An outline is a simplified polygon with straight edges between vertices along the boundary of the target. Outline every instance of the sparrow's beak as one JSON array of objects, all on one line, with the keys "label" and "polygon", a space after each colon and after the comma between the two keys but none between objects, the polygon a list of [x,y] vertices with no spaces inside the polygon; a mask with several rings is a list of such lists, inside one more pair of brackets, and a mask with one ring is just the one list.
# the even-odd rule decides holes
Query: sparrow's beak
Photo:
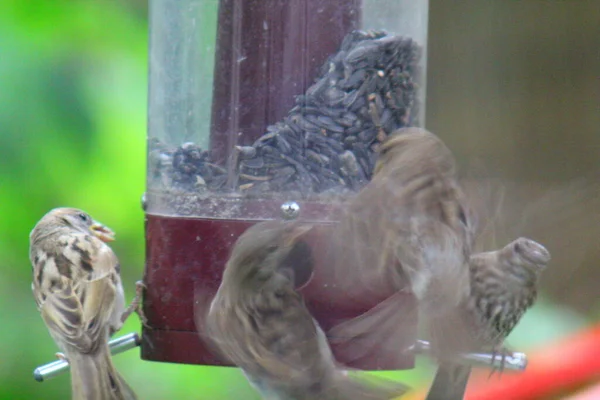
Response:
[{"label": "sparrow's beak", "polygon": [[309,224],[304,224],[296,227],[287,235],[286,234],[285,246],[292,246],[305,234],[311,230],[314,226]]},{"label": "sparrow's beak", "polygon": [[115,233],[111,229],[100,223],[96,221],[94,221],[90,228],[90,229],[95,236],[104,242],[110,242],[115,240]]}]

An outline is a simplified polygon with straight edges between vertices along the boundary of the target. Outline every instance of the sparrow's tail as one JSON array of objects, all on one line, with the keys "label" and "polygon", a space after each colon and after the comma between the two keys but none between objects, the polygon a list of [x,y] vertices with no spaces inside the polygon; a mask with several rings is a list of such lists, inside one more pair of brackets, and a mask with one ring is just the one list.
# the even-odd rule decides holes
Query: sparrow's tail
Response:
[{"label": "sparrow's tail", "polygon": [[335,393],[325,397],[329,400],[389,400],[396,399],[406,393],[410,388],[404,384],[362,373],[358,376],[356,372],[350,372],[343,377],[343,381],[336,385]]},{"label": "sparrow's tail", "polygon": [[413,354],[407,353],[413,344],[416,333],[417,317],[416,306],[413,297],[400,293],[396,293],[361,315],[345,321],[331,328],[327,333],[330,345],[337,355],[338,361],[346,365],[367,365],[374,366],[374,369],[398,369],[406,366],[407,360],[411,358]]},{"label": "sparrow's tail", "polygon": [[426,400],[462,399],[467,385],[471,370],[471,367],[462,365],[447,363],[441,363],[438,369]]},{"label": "sparrow's tail", "polygon": [[72,400],[137,400],[136,394],[117,371],[113,364],[107,345],[99,348],[93,353],[86,354],[74,351],[68,352],[67,356],[71,369],[71,374]]}]

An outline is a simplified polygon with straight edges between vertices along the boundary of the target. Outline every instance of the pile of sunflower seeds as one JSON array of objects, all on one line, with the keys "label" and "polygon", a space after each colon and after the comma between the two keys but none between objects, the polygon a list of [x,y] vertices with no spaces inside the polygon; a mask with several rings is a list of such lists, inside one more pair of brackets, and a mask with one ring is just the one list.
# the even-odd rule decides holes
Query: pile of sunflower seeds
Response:
[{"label": "pile of sunflower seeds", "polygon": [[411,38],[387,35],[384,31],[354,31],[345,37],[339,51],[324,64],[316,81],[304,94],[296,97],[296,104],[284,119],[267,128],[267,132],[251,146],[238,146],[233,161],[233,172],[227,173],[226,169],[210,162],[209,154],[193,143],[185,143],[174,150],[154,139],[149,142],[150,186],[154,181],[165,187],[193,193],[204,190],[215,192],[237,192],[252,197],[264,197],[270,194],[293,192],[303,198],[310,198],[317,194],[358,190],[371,179],[378,146],[392,131],[412,124],[412,118],[417,115],[418,101],[417,94],[418,64],[422,50]]}]

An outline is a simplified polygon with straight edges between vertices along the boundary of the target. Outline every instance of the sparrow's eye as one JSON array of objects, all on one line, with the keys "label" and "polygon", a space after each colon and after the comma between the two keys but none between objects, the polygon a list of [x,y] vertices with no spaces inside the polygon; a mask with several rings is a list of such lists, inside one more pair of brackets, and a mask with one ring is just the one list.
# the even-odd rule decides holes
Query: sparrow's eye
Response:
[{"label": "sparrow's eye", "polygon": [[78,216],[82,221],[87,222],[89,221],[89,217],[85,214],[83,213],[79,213]]},{"label": "sparrow's eye", "polygon": [[517,253],[521,253],[523,250],[521,244],[517,243],[515,243],[514,247],[514,251]]}]

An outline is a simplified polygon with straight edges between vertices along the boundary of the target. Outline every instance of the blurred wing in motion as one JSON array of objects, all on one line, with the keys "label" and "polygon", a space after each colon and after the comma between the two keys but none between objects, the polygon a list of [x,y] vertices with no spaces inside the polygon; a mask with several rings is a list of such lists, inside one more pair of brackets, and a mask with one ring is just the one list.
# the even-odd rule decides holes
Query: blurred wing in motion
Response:
[{"label": "blurred wing in motion", "polygon": [[332,345],[339,354],[343,354],[345,361],[352,364],[360,364],[362,360],[375,360],[378,364],[388,366],[398,366],[402,365],[407,356],[406,352],[413,343],[408,344],[402,347],[406,342],[405,338],[399,336],[399,332],[410,337],[416,337],[417,322],[415,301],[410,297],[400,293],[396,293],[380,303],[364,314],[341,323],[335,326],[326,333]]},{"label": "blurred wing in motion", "polygon": [[[422,129],[410,128],[396,131],[382,145],[372,181],[350,201],[335,233],[331,252],[335,274],[335,282],[347,296],[358,301],[365,297],[389,299],[356,319],[347,321],[333,329],[329,334],[337,340],[349,340],[360,337],[363,344],[372,343],[373,348],[359,350],[379,357],[389,357],[393,353],[403,352],[399,330],[409,319],[406,308],[395,293],[413,293],[417,300],[420,317],[429,331],[438,331],[441,326],[453,328],[455,337],[464,336],[463,327],[456,318],[456,309],[469,294],[469,272],[467,263],[475,233],[474,220],[469,204],[456,179],[454,158],[448,148],[434,135]],[[434,344],[437,350],[455,351],[444,336],[438,335],[440,341]],[[347,351],[357,353],[348,342]],[[351,359],[361,354],[348,354]]]},{"label": "blurred wing in motion", "polygon": [[334,245],[336,282],[352,290],[360,286],[371,287],[375,293],[391,289],[395,291],[410,290],[420,301],[421,307],[431,303],[436,308],[458,304],[468,289],[468,270],[466,260],[470,253],[474,230],[467,202],[456,180],[453,156],[441,140],[427,131],[415,128],[397,130],[382,145],[372,181],[348,203],[346,212],[339,224]]},{"label": "blurred wing in motion", "polygon": [[309,228],[301,224],[271,221],[255,225],[243,234],[235,245],[226,267],[221,285],[211,305],[206,322],[206,332],[225,357],[242,369],[250,382],[267,399],[387,399],[405,393],[404,385],[395,385],[393,390],[380,386],[371,386],[351,378],[345,373],[338,369],[324,334],[305,306],[302,298],[295,288],[298,268],[303,271],[310,256],[309,249],[300,238]]}]

